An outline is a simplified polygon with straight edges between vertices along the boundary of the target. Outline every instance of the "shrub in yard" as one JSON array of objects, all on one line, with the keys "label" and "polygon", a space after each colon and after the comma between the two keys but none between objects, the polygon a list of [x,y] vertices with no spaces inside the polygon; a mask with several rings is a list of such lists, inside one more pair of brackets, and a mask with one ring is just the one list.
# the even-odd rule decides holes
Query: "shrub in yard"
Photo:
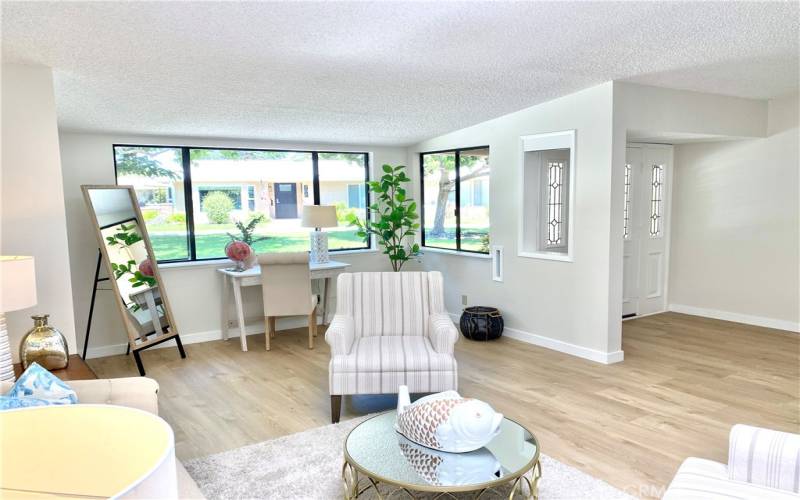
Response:
[{"label": "shrub in yard", "polygon": [[351,214],[357,215],[357,209],[353,208],[348,208],[344,202],[336,202],[335,204],[337,220],[341,223],[347,223],[350,219]]},{"label": "shrub in yard", "polygon": [[141,211],[142,215],[143,218],[145,222],[149,222],[153,220],[159,216],[159,210],[153,209],[145,209]]},{"label": "shrub in yard", "polygon": [[185,223],[186,221],[186,215],[187,214],[178,212],[178,213],[171,214],[171,215],[167,217],[167,222],[170,223]]},{"label": "shrub in yard", "polygon": [[230,222],[230,214],[234,209],[234,204],[232,199],[226,193],[219,191],[215,191],[206,195],[203,201],[202,208],[208,218],[210,223],[215,224],[225,224]]},{"label": "shrub in yard", "polygon": [[268,213],[264,212],[251,212],[250,218],[261,218],[260,223],[267,223],[271,221],[271,218]]}]

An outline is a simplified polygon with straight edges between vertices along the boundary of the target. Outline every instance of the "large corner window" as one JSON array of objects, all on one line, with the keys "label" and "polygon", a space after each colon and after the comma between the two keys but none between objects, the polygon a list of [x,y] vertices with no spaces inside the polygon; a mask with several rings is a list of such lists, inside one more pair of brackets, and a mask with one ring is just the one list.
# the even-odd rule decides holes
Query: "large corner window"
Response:
[{"label": "large corner window", "polygon": [[490,180],[489,147],[481,147],[458,149],[420,154],[422,214],[423,223],[422,242],[423,247],[489,254],[489,184]]},{"label": "large corner window", "polygon": [[230,239],[228,233],[238,234],[236,223],[257,219],[253,247],[257,253],[303,251],[309,248],[309,229],[301,226],[302,208],[309,205],[336,205],[339,227],[325,229],[329,234],[329,247],[332,251],[348,249],[365,249],[370,247],[345,220],[352,212],[364,220],[368,215],[368,196],[369,164],[368,153],[266,150],[115,145],[114,152],[117,183],[134,186],[158,261],[202,260],[224,258],[224,247]]}]

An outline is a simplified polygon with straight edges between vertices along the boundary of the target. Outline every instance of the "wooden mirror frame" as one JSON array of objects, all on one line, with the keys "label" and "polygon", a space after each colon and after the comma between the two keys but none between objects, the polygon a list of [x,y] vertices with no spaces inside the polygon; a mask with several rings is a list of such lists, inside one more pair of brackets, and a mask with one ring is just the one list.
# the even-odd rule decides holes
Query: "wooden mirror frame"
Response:
[{"label": "wooden mirror frame", "polygon": [[[140,357],[140,351],[174,338],[182,358],[186,357],[179,335],[161,274],[157,264],[157,261],[133,186],[117,185],[81,185],[82,193],[94,227],[98,246],[113,290],[116,303],[126,329],[129,347],[134,356],[140,375],[144,376],[145,372]],[[144,243],[147,255],[151,259],[153,266],[153,276],[156,280],[161,300],[166,325],[161,325],[161,331],[155,331],[151,333],[141,333],[132,322],[128,315],[129,309],[125,303],[114,272],[102,230],[109,226],[101,227],[90,194],[94,190],[127,190],[141,237]]]}]

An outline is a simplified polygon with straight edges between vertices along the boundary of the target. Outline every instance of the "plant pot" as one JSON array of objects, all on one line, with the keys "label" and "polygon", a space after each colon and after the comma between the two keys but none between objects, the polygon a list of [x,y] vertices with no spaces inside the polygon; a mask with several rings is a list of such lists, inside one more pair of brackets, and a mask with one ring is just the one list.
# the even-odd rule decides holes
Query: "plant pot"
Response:
[{"label": "plant pot", "polygon": [[493,307],[477,306],[465,308],[460,319],[460,328],[461,332],[467,339],[481,341],[493,340],[501,337],[504,326],[504,321],[498,309]]}]

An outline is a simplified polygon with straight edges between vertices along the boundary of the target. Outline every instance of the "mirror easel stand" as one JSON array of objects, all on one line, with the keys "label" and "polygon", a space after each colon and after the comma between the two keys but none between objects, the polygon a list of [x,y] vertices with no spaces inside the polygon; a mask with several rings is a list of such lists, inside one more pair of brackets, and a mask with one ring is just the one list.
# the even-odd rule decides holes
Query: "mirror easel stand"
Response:
[{"label": "mirror easel stand", "polygon": [[[175,340],[181,358],[187,358],[174,322],[172,313],[154,255],[148,233],[141,214],[135,192],[132,187],[111,185],[103,186],[81,186],[87,206],[95,226],[99,252],[95,273],[83,354],[86,356],[97,290],[109,290],[114,292],[115,301],[124,323],[128,337],[128,353],[132,352],[140,375],[145,376],[145,371],[139,352],[170,340]],[[100,268],[103,260],[106,264],[107,278],[100,278]],[[104,281],[111,282],[111,289],[98,288],[98,284]]]},{"label": "mirror easel stand", "polygon": [[[100,272],[102,261],[102,252],[98,249],[98,257],[94,277],[90,305],[88,314],[82,358],[86,359],[96,299],[97,291],[114,291],[110,288],[99,288],[98,285],[105,281],[109,281],[108,277],[100,278]],[[140,375],[145,376],[145,371],[138,351],[156,345],[161,342],[174,338],[181,357],[185,359],[186,355],[179,335],[177,334],[173,337],[167,338],[143,348],[134,351],[134,358]],[[131,354],[131,342],[129,341],[126,347],[126,355]],[[155,330],[146,334],[148,335],[155,334]],[[166,325],[164,325],[163,332]]]}]

